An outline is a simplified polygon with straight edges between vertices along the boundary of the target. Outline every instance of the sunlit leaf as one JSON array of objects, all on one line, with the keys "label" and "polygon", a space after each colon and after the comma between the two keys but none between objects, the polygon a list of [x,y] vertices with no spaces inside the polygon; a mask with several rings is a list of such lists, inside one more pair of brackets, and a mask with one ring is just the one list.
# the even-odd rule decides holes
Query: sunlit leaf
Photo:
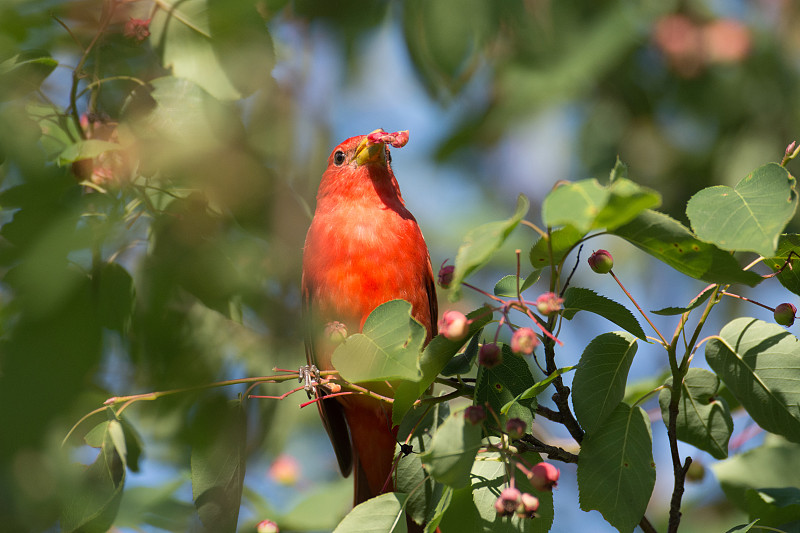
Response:
[{"label": "sunlit leaf", "polygon": [[778,245],[779,236],[796,211],[798,195],[794,189],[795,181],[785,168],[775,163],[769,163],[753,171],[733,188],[721,185],[703,189],[693,196],[687,204],[686,213],[698,238],[712,243],[725,250],[754,251],[766,257],[773,256]]},{"label": "sunlit leaf", "polygon": [[470,274],[486,265],[491,258],[526,214],[530,206],[529,200],[523,195],[519,195],[516,209],[512,217],[506,220],[491,222],[478,227],[467,233],[462,244],[459,249],[455,261],[455,268],[453,276],[451,298],[457,298],[460,293],[460,285]]},{"label": "sunlit leaf", "polygon": [[[778,243],[778,247],[775,253],[772,257],[765,258],[765,264],[771,268],[775,272],[780,271],[777,277],[781,284],[787,289],[796,295],[800,295],[800,234],[785,234],[780,237]],[[790,258],[791,254],[791,261],[787,262]]]},{"label": "sunlit leaf", "polygon": [[378,381],[397,379],[419,381],[421,377],[418,362],[426,334],[424,326],[411,316],[411,304],[403,300],[392,300],[376,308],[369,316],[364,324],[361,333],[352,335],[336,348],[332,357],[333,365],[344,379],[353,382]]},{"label": "sunlit leaf", "polygon": [[407,528],[405,514],[403,507],[408,495],[400,493],[392,492],[371,499],[358,505],[341,521],[333,533],[384,533],[388,532],[399,533],[407,533]]},{"label": "sunlit leaf", "polygon": [[800,352],[800,340],[780,326],[751,318],[742,317],[732,321],[723,328],[718,336],[714,337],[706,343],[706,359],[711,367],[741,403],[756,422],[767,431],[781,435],[794,442],[800,442]]},{"label": "sunlit leaf", "polygon": [[559,265],[564,258],[585,235],[585,232],[580,231],[570,224],[561,228],[554,230],[550,233],[549,241],[543,237],[539,238],[530,251],[530,261],[533,267],[537,269],[541,269],[550,266],[550,255],[552,252],[554,265]]},{"label": "sunlit leaf", "polygon": [[752,271],[743,271],[734,257],[713,245],[699,240],[684,226],[667,215],[654,211],[646,210],[629,223],[610,232],[621,237],[680,272],[694,278],[713,283],[742,283],[753,287],[764,279]]},{"label": "sunlit leaf", "polygon": [[595,179],[583,180],[558,186],[546,197],[542,207],[542,218],[548,227],[571,225],[580,233],[584,234],[590,230],[602,228],[613,229],[630,221],[642,211],[660,205],[660,195],[651,190],[639,186],[627,179],[619,178],[604,187]]}]

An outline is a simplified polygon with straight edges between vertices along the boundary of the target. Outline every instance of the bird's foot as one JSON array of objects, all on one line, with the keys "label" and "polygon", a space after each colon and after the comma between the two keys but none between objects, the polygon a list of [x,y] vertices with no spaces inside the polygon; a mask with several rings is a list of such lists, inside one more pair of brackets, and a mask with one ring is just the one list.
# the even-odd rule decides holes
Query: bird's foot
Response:
[{"label": "bird's foot", "polygon": [[319,369],[314,364],[299,367],[298,372],[298,382],[303,383],[303,387],[310,399],[314,393],[316,387],[320,384],[321,378]]}]

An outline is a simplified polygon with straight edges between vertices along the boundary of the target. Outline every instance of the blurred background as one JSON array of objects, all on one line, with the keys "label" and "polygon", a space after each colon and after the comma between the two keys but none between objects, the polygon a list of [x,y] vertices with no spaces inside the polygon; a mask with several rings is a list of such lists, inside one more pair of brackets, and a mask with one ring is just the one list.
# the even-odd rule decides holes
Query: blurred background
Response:
[{"label": "blurred background", "polygon": [[[435,268],[455,255],[464,234],[477,225],[510,216],[520,192],[534,203],[527,219],[540,224],[538,205],[556,182],[607,175],[618,157],[628,165],[630,178],[663,194],[662,210],[685,222],[685,203],[698,189],[715,184],[733,185],[762,163],[781,160],[786,146],[800,135],[800,5],[790,0],[579,0],[568,2],[545,0],[344,0],[5,0],[0,8],[0,520],[7,531],[55,531],[75,474],[70,462],[90,464],[98,453],[81,439],[106,417],[102,412],[80,424],[62,448],[70,428],[109,397],[198,386],[225,379],[273,374],[273,367],[294,369],[304,362],[299,291],[302,248],[318,182],[331,149],[343,139],[377,129],[410,130],[410,144],[393,152],[393,166],[407,204],[422,226]],[[259,519],[275,519],[284,531],[330,531],[351,505],[351,480],[342,481],[314,407],[298,410],[298,395],[286,399],[247,401],[245,493],[238,528],[252,532]],[[221,430],[204,417],[221,398],[236,398],[246,386],[171,395],[125,408],[126,419],[140,437],[141,456],[126,476],[115,528],[126,531],[191,530],[200,524],[191,501],[190,445],[200,435]],[[646,309],[683,305],[703,288],[614,239],[598,238],[591,243],[614,252],[617,272]],[[747,519],[732,509],[710,475],[686,492],[685,531],[724,530]],[[578,510],[574,468],[565,465],[557,493],[554,531],[611,531],[598,513]],[[650,401],[659,477],[650,513],[655,524],[665,524],[671,478],[665,433],[656,402]],[[515,272],[515,248],[525,255],[537,236],[522,226],[473,283],[489,291],[503,275]],[[614,326],[578,315],[564,330],[563,366],[575,363],[586,341]],[[667,364],[658,350],[642,346],[631,375],[656,385]],[[581,268],[572,282],[622,301],[617,287]],[[457,304],[440,295],[442,308],[474,309],[481,295],[467,293]],[[760,442],[737,420],[736,446]],[[764,309],[734,305],[730,312],[770,318]],[[281,395],[294,384],[259,386],[259,394]],[[707,465],[713,460],[687,446],[681,449]],[[541,427],[552,441],[566,438],[557,428]],[[760,286],[757,298],[769,302],[775,288]],[[728,317],[719,316],[707,331],[715,333]],[[671,332],[675,323],[663,318],[657,324]]]}]

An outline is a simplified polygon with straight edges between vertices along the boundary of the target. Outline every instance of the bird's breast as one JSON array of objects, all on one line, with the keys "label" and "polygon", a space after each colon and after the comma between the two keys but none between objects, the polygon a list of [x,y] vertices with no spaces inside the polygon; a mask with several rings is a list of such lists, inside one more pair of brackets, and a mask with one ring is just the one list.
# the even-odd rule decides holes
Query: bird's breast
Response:
[{"label": "bird's breast", "polygon": [[[314,312],[322,323],[337,321],[345,323],[350,333],[360,331],[368,315],[375,307],[389,300],[400,298],[411,302],[416,316],[428,308],[425,288],[427,277],[431,275],[427,248],[416,221],[408,212],[400,212],[390,209],[375,209],[354,207],[316,215],[307,236],[304,254],[304,280]],[[427,324],[431,317],[419,317]]]}]

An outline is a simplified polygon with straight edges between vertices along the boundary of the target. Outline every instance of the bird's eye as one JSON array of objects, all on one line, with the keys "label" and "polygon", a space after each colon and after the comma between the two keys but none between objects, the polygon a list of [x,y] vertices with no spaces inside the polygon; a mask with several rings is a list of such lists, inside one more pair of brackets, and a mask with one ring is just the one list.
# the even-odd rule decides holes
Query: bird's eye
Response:
[{"label": "bird's eye", "polygon": [[344,152],[340,151],[336,151],[333,158],[335,166],[340,166],[344,163],[345,159],[345,155]]}]

